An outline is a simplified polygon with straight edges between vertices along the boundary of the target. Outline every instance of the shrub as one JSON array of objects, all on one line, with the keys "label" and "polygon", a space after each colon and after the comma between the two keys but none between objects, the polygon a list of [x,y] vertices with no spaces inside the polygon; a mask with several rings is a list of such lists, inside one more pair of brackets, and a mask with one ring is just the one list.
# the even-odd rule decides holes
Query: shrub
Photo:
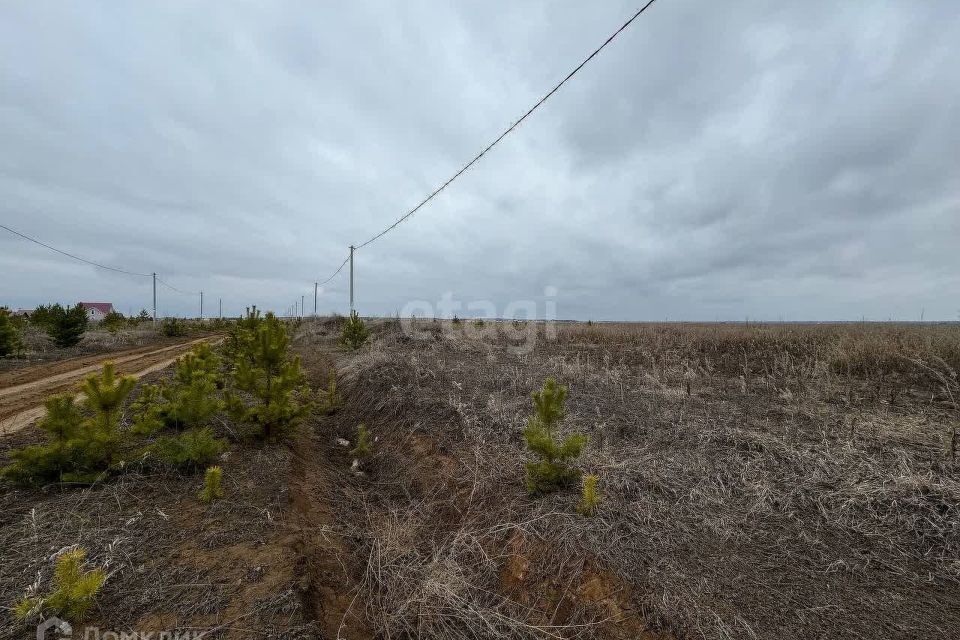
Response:
[{"label": "shrub", "polygon": [[542,389],[532,394],[536,413],[530,417],[524,435],[528,448],[542,459],[526,464],[526,486],[531,493],[542,493],[571,485],[580,477],[579,471],[569,465],[569,461],[579,456],[587,442],[586,435],[574,434],[561,441],[555,438],[553,431],[565,414],[564,405],[568,389],[558,384],[554,378],[547,378]]},{"label": "shrub", "polygon": [[356,458],[368,458],[372,451],[372,442],[370,433],[364,424],[360,424],[357,429],[357,434],[355,447],[351,450],[350,454]]},{"label": "shrub", "polygon": [[364,322],[359,316],[356,311],[352,311],[349,317],[345,322],[341,332],[341,336],[340,340],[343,345],[348,347],[353,350],[359,349],[369,339],[369,331]]},{"label": "shrub", "polygon": [[584,477],[581,500],[577,508],[578,512],[582,515],[587,516],[593,516],[600,499],[597,487],[598,481],[598,476],[594,474],[589,474]]},{"label": "shrub", "polygon": [[97,568],[88,570],[84,569],[86,553],[83,549],[79,548],[60,555],[56,560],[51,593],[45,597],[35,596],[23,598],[14,608],[15,617],[25,621],[34,615],[45,617],[55,615],[73,622],[79,622],[84,619],[106,579],[106,574],[103,569]]},{"label": "shrub", "polygon": [[126,320],[122,313],[111,311],[110,313],[106,314],[101,322],[101,326],[111,333],[115,333],[124,326],[126,325]]},{"label": "shrub", "polygon": [[[272,313],[268,313],[263,320],[248,324],[256,329],[242,329],[236,340],[240,353],[236,356],[232,382],[233,386],[227,393],[227,408],[234,419],[256,426],[259,430],[259,436],[271,441],[284,437],[309,412],[310,404],[302,399],[309,394],[298,357],[291,358],[288,352],[289,340],[285,327]],[[237,391],[243,391],[254,402],[248,403]]]},{"label": "shrub", "polygon": [[4,307],[0,307],[0,357],[4,357],[18,353],[22,350],[22,344],[21,333],[18,327],[14,321],[8,309]]},{"label": "shrub", "polygon": [[217,459],[227,446],[224,440],[216,438],[209,426],[201,429],[191,429],[175,436],[162,436],[147,448],[147,452],[165,464],[176,467],[188,469],[194,469],[206,466]]},{"label": "shrub", "polygon": [[45,330],[53,340],[55,345],[60,348],[65,348],[77,345],[88,325],[88,318],[85,310],[80,304],[65,308],[57,303],[43,313]]},{"label": "shrub", "polygon": [[181,337],[187,335],[187,329],[186,322],[177,318],[165,318],[161,323],[161,333],[167,337]]},{"label": "shrub", "polygon": [[51,440],[48,444],[30,446],[11,452],[13,463],[3,470],[4,475],[16,481],[25,483],[51,481],[91,483],[102,477],[115,463],[122,440],[119,424],[119,409],[135,384],[133,377],[116,377],[113,363],[106,363],[100,376],[89,376],[82,387],[86,397],[83,406],[89,415],[85,417],[78,408],[72,395],[55,396],[46,402],[47,415],[38,423]]},{"label": "shrub", "polygon": [[213,466],[206,470],[204,481],[204,487],[198,496],[201,502],[208,504],[223,497],[224,493],[222,486],[222,469],[218,466]]},{"label": "shrub", "polygon": [[146,309],[142,309],[137,316],[130,318],[131,324],[139,324],[147,322],[153,319],[151,315]]}]

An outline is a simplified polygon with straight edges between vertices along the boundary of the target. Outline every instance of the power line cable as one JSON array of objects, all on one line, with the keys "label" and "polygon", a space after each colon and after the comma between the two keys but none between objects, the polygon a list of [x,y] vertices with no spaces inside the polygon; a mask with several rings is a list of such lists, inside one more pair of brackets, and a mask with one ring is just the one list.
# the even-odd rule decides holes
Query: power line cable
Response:
[{"label": "power line cable", "polygon": [[0,227],[15,235],[55,252],[95,267],[132,276],[143,277],[152,277],[152,274],[139,273],[104,265],[58,249],[17,231],[5,225],[0,224]]},{"label": "power line cable", "polygon": [[170,289],[178,293],[185,295],[199,295],[199,291],[184,291],[175,287],[164,281],[161,278],[157,277],[157,282]]},{"label": "power line cable", "polygon": [[[56,248],[24,234],[0,223],[0,227],[13,234],[59,254],[63,255],[98,268],[133,276],[140,277],[152,278],[153,274],[142,273],[134,272],[123,269],[112,267],[95,262]],[[196,295],[200,292],[187,292],[179,289],[162,280],[158,277],[157,282],[176,292],[186,295]]]},{"label": "power line cable", "polygon": [[317,282],[318,286],[322,286],[326,284],[332,280],[343,268],[349,260],[349,254],[347,256],[332,275],[322,282]]},{"label": "power line cable", "polygon": [[649,0],[611,35],[596,49],[579,64],[524,114],[478,154],[451,177],[413,208],[380,232],[356,247],[356,249],[361,249],[375,241],[396,227],[410,217],[437,195],[481,158],[505,137],[510,133],[576,74],[653,4],[656,0]]}]

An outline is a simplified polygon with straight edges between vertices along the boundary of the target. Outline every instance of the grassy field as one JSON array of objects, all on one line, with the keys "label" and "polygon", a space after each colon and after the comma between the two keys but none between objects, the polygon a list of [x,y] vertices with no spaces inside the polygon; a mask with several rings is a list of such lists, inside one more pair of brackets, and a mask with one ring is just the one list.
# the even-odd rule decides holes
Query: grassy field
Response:
[{"label": "grassy field", "polygon": [[[206,509],[196,504],[202,478],[136,470],[88,488],[2,489],[0,510],[0,595],[6,605],[49,568],[49,556],[68,545],[82,544],[93,562],[111,569],[93,619],[101,628],[153,630],[213,629],[212,637],[431,638],[960,638],[960,466],[956,464],[960,327],[953,325],[566,324],[555,327],[525,324],[375,321],[369,344],[352,352],[338,345],[340,319],[325,319],[292,326],[292,345],[319,400],[335,375],[341,402],[332,413],[316,408],[286,447],[235,441],[223,462],[227,498]],[[601,502],[592,517],[578,513],[580,486],[532,497],[524,486],[525,464],[532,459],[521,434],[534,407],[530,396],[550,376],[569,388],[561,434],[584,433],[590,440],[576,467],[597,476]],[[0,464],[8,450],[39,437],[29,429],[0,444]],[[369,456],[354,453],[361,423],[370,434]],[[228,439],[238,427],[219,416],[214,429]],[[4,622],[0,638],[25,631]]]}]

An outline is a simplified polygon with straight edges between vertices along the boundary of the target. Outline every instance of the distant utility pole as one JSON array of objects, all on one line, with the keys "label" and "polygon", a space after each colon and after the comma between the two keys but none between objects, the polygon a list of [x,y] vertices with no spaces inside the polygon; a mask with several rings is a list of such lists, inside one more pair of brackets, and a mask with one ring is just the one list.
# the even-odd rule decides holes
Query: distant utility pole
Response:
[{"label": "distant utility pole", "polygon": [[222,319],[222,298],[220,298],[218,299],[219,303],[219,318]]},{"label": "distant utility pole", "polygon": [[350,311],[352,315],[354,308],[354,253],[355,247],[351,244],[349,257],[350,265]]},{"label": "distant utility pole", "polygon": [[317,314],[317,300],[318,288],[318,284],[319,283],[315,282],[314,301],[314,316],[318,315]]},{"label": "distant utility pole", "polygon": [[157,319],[156,294],[156,275],[155,271],[152,275],[153,283],[153,322],[156,323]]},{"label": "distant utility pole", "polygon": [[199,292],[200,296],[200,312],[199,317],[202,321],[203,317],[203,292],[201,291]]},{"label": "distant utility pole", "polygon": [[300,311],[300,315],[301,319],[303,317],[305,313],[304,309],[305,309],[304,305],[304,301],[305,297],[304,295],[301,296]]}]

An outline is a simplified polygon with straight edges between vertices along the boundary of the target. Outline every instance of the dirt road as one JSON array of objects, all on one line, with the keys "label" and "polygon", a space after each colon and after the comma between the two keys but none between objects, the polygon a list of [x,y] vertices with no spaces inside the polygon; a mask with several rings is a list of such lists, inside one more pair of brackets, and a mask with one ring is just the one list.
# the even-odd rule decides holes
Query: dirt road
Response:
[{"label": "dirt road", "polygon": [[13,371],[0,375],[0,436],[20,430],[44,414],[43,402],[52,395],[75,389],[85,377],[98,371],[106,361],[114,361],[118,372],[139,377],[166,367],[199,342],[220,339],[216,336],[208,336],[181,343],[162,347],[150,346],[112,353],[89,356]]}]

